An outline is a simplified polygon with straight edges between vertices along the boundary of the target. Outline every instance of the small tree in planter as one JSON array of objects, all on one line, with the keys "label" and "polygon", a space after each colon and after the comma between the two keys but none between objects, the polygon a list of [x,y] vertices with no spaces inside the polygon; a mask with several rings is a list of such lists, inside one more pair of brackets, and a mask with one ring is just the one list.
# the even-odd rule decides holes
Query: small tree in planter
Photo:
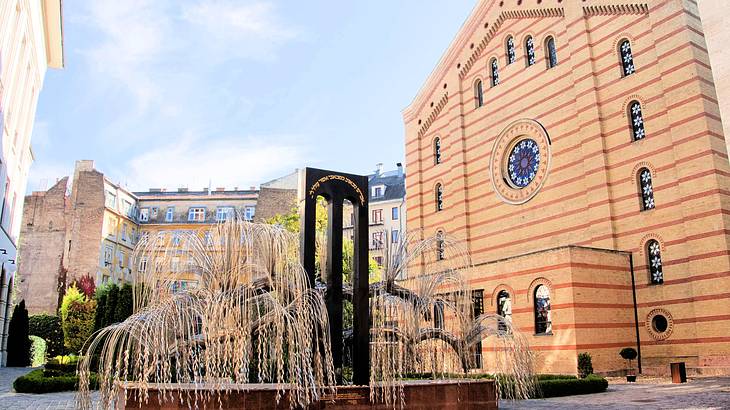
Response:
[{"label": "small tree in planter", "polygon": [[627,360],[628,364],[627,373],[627,382],[636,382],[636,374],[633,368],[632,361],[637,358],[638,354],[634,348],[628,347],[621,350],[619,354],[623,359]]},{"label": "small tree in planter", "polygon": [[580,378],[585,378],[589,375],[593,373],[592,358],[590,354],[586,352],[578,354],[578,373]]}]

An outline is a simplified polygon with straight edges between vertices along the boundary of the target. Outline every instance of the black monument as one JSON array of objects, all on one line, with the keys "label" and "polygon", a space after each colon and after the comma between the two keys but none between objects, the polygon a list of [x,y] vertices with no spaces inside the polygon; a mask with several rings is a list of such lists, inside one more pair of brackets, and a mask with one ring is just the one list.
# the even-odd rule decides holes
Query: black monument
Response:
[{"label": "black monument", "polygon": [[338,384],[342,384],[343,350],[342,287],[343,269],[342,262],[343,230],[343,208],[344,200],[350,201],[354,209],[354,250],[352,283],[353,291],[353,334],[352,351],[353,385],[368,385],[370,376],[369,324],[368,219],[368,177],[310,168],[305,168],[300,191],[304,197],[300,202],[301,244],[301,262],[308,275],[310,286],[315,286],[315,251],[316,209],[317,197],[321,196],[326,200],[328,211],[326,265],[323,270],[323,277],[326,281],[325,301],[328,311],[333,359]]}]

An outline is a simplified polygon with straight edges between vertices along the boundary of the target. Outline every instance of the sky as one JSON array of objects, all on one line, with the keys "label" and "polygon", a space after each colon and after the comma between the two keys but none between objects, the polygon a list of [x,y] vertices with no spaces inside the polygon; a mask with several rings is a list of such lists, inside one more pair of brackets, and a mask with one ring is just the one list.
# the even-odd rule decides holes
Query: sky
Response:
[{"label": "sky", "polygon": [[65,69],[48,71],[40,97],[32,139],[35,160],[29,175],[28,191],[48,188],[60,177],[71,174],[76,159],[94,159],[97,170],[132,190],[144,190],[153,187],[201,189],[207,187],[247,188],[307,166],[360,174],[370,173],[380,161],[388,170],[404,160],[404,130],[401,111],[411,102],[475,5],[477,0],[348,0],[267,1],[251,0],[75,0],[63,2]]}]

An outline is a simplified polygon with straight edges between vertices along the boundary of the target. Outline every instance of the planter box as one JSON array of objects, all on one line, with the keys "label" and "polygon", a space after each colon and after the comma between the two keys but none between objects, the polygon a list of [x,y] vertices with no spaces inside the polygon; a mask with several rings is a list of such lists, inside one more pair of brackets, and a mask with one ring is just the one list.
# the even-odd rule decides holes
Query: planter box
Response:
[{"label": "planter box", "polygon": [[[494,410],[498,408],[494,380],[461,380],[459,381],[409,381],[404,384],[405,409],[469,409]],[[287,389],[285,388],[277,404],[277,385],[271,384],[232,385],[236,390],[219,394],[212,390],[207,390],[198,386],[199,397],[197,403],[190,402],[192,407],[215,409],[290,409]],[[152,383],[148,388],[149,399],[140,403],[137,398],[139,390],[133,383],[126,383],[121,386],[118,409],[189,409],[188,403],[179,399],[193,394],[195,387],[189,384],[179,384],[165,390],[165,401],[159,401],[160,392]],[[370,403],[368,386],[339,386],[335,395],[323,397],[320,401],[309,406],[308,410],[325,409],[329,410],[342,409],[363,410],[367,409],[392,410],[393,406],[377,403]]]}]

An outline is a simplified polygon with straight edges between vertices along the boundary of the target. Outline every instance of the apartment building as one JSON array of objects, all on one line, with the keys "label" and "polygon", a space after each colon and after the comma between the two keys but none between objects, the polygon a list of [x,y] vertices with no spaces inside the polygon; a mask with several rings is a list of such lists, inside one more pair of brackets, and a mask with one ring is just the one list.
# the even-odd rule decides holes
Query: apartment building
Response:
[{"label": "apartment building", "polygon": [[0,4],[0,191],[1,198],[0,225],[0,366],[4,365],[8,326],[13,304],[18,301],[11,300],[15,281],[17,242],[29,169],[33,159],[31,140],[37,104],[47,68],[62,68],[64,63],[62,25],[61,0],[2,0]]}]

